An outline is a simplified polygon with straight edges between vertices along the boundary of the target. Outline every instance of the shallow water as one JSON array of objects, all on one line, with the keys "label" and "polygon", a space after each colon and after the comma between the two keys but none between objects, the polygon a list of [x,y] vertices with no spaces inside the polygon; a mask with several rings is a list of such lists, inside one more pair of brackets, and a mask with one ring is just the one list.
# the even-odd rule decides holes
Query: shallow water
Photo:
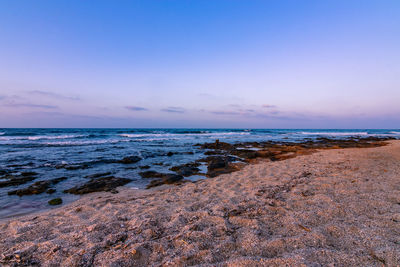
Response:
[{"label": "shallow water", "polygon": [[[128,187],[143,189],[149,181],[141,178],[138,174],[141,170],[140,166],[149,165],[151,170],[169,172],[168,168],[193,161],[203,157],[203,152],[193,145],[199,143],[212,142],[216,139],[230,143],[252,141],[299,141],[321,137],[337,138],[379,136],[400,137],[400,130],[368,130],[362,129],[340,130],[314,130],[300,129],[296,130],[248,129],[0,129],[0,170],[5,170],[17,174],[21,172],[33,171],[38,173],[38,178],[31,182],[18,186],[0,188],[0,219],[50,208],[46,201],[56,197],[62,197],[65,203],[75,200],[77,196],[61,193],[64,190],[83,183],[89,180],[83,176],[110,171],[114,176],[132,179]],[[10,196],[6,193],[16,189],[25,188],[37,181],[49,179],[63,177],[69,178],[53,187],[58,191],[51,195],[45,193],[38,195],[17,197],[16,195]],[[133,155],[140,156],[142,160],[134,164],[109,163]],[[88,165],[85,169],[68,170],[59,166],[77,166]],[[188,180],[196,180],[202,177],[194,176]],[[173,156],[167,156],[167,152],[173,152]]]}]

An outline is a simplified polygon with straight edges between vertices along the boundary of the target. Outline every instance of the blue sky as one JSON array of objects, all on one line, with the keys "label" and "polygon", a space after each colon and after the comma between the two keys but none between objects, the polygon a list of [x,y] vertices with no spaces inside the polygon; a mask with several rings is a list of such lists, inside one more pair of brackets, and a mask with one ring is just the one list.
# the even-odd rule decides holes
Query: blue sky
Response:
[{"label": "blue sky", "polygon": [[130,1],[0,1],[0,127],[206,127],[283,128],[400,128],[400,1],[328,1],[240,1],[236,0],[218,1],[162,0]]}]

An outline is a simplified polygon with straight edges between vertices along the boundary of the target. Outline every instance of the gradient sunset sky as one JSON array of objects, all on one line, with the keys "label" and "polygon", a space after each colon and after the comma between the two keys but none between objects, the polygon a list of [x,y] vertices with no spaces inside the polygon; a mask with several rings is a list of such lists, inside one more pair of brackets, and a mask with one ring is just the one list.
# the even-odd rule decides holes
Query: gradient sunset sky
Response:
[{"label": "gradient sunset sky", "polygon": [[0,1],[0,127],[152,127],[307,128],[400,128],[400,1],[339,0],[299,1],[190,0],[172,1],[167,0],[119,1],[40,1]]}]

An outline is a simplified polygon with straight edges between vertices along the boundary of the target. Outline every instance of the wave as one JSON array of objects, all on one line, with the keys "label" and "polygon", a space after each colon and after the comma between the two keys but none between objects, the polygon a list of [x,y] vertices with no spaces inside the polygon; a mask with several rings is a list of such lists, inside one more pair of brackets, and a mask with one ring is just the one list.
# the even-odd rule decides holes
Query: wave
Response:
[{"label": "wave", "polygon": [[133,134],[125,133],[119,134],[119,136],[129,138],[151,138],[155,137],[172,138],[178,138],[186,136],[221,136],[242,135],[249,135],[252,133],[248,132],[209,132],[205,131],[201,133],[158,133],[138,134]]},{"label": "wave", "polygon": [[109,144],[113,144],[121,142],[126,142],[129,140],[117,140],[113,139],[115,140],[100,140],[82,141],[69,141],[51,142],[47,142],[42,144],[42,145],[47,146],[81,146],[90,145]]},{"label": "wave", "polygon": [[369,135],[368,132],[300,132],[300,134],[307,135],[322,135],[339,136],[356,136],[362,135],[364,136]]},{"label": "wave", "polygon": [[4,132],[0,132],[0,135],[4,135],[6,133]]},{"label": "wave", "polygon": [[398,131],[390,131],[389,134],[391,134],[400,135],[400,132]]},{"label": "wave", "polygon": [[4,141],[21,140],[27,140],[31,141],[42,140],[61,139],[68,139],[85,137],[85,135],[61,135],[57,136],[25,136],[7,137],[0,137],[0,140]]}]

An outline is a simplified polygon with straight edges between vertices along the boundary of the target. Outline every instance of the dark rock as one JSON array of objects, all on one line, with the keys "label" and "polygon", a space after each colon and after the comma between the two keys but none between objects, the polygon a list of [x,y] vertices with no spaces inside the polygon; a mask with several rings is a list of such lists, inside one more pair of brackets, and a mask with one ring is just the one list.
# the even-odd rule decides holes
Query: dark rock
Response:
[{"label": "dark rock", "polygon": [[109,192],[113,194],[117,194],[120,192],[114,188],[115,189],[111,189]]},{"label": "dark rock", "polygon": [[63,168],[67,170],[71,170],[86,169],[90,167],[89,165],[85,164],[70,164],[72,165],[66,164],[59,164],[61,165],[56,165],[55,168],[57,169],[61,169]]},{"label": "dark rock", "polygon": [[52,194],[56,192],[56,189],[51,188],[47,190],[46,193],[48,194]]},{"label": "dark rock", "polygon": [[126,164],[132,164],[137,162],[141,160],[141,158],[137,156],[127,156],[129,157],[124,157],[122,160],[118,161],[117,162],[117,163]]},{"label": "dark rock", "polygon": [[233,151],[232,150],[232,154],[240,157],[246,159],[253,159],[257,157],[257,151],[251,150],[241,149],[237,149]]},{"label": "dark rock", "polygon": [[205,152],[204,151],[204,155],[221,155],[226,153],[225,151],[219,150],[210,150]]},{"label": "dark rock", "polygon": [[7,178],[10,180],[4,181],[0,181],[0,188],[4,187],[13,186],[21,185],[29,182],[35,179],[36,179],[36,177],[30,176],[26,177],[15,177]]},{"label": "dark rock", "polygon": [[90,175],[85,176],[85,178],[93,179],[96,178],[107,176],[111,175],[111,172],[107,172],[103,173],[98,173]]},{"label": "dark rock", "polygon": [[165,184],[172,184],[177,182],[183,179],[183,176],[174,174],[168,174],[162,178],[162,182]]},{"label": "dark rock", "polygon": [[230,162],[238,160],[236,159],[238,158],[228,156],[226,157],[214,156],[216,157],[209,157],[205,159],[208,163],[207,172],[207,176],[210,177],[215,177],[221,174],[224,174],[233,172],[238,170],[237,166],[230,164]]},{"label": "dark rock", "polygon": [[51,179],[53,180],[40,181],[36,182],[27,188],[21,189],[16,190],[8,192],[8,195],[16,195],[20,196],[27,195],[40,194],[45,192],[50,186],[58,183],[68,178],[64,177],[60,177],[62,178]]},{"label": "dark rock", "polygon": [[168,152],[167,155],[169,157],[173,156],[175,154],[172,152]]},{"label": "dark rock", "polygon": [[210,161],[208,166],[208,170],[212,170],[220,168],[224,168],[228,166],[229,163],[227,159],[225,158],[219,157],[215,157]]},{"label": "dark rock", "polygon": [[142,172],[139,172],[139,175],[143,178],[164,178],[162,177],[166,175],[167,174],[157,172],[155,171],[146,171]]},{"label": "dark rock", "polygon": [[163,174],[163,175],[162,179],[155,180],[151,181],[147,187],[148,188],[159,186],[165,184],[174,184],[182,180],[183,180],[183,176],[174,174]]},{"label": "dark rock", "polygon": [[50,205],[59,205],[63,203],[61,202],[63,202],[61,198],[54,198],[56,199],[49,200],[48,203]]},{"label": "dark rock", "polygon": [[210,156],[203,158],[200,159],[195,162],[204,162],[209,164],[214,161],[223,161],[232,162],[240,160],[240,159],[234,156],[229,156],[231,155],[225,156],[226,155],[223,155],[219,156]]},{"label": "dark rock", "polygon": [[132,179],[113,177],[115,176],[111,176],[109,177],[105,177],[97,179],[93,179],[86,183],[80,186],[77,186],[64,191],[65,193],[78,194],[85,194],[93,192],[107,191],[111,191],[111,190],[124,185],[132,181],[130,180]]},{"label": "dark rock", "polygon": [[199,173],[200,169],[197,167],[200,166],[200,163],[196,162],[192,163],[190,163],[172,167],[169,170],[177,172],[177,174],[187,177],[195,174]]},{"label": "dark rock", "polygon": [[148,169],[151,167],[148,165],[143,165],[145,166],[141,166],[138,168],[143,169]]},{"label": "dark rock", "polygon": [[234,146],[228,143],[222,142],[220,142],[217,138],[216,142],[212,143],[206,143],[199,146],[203,149],[206,149],[223,150],[228,151],[234,149]]}]

